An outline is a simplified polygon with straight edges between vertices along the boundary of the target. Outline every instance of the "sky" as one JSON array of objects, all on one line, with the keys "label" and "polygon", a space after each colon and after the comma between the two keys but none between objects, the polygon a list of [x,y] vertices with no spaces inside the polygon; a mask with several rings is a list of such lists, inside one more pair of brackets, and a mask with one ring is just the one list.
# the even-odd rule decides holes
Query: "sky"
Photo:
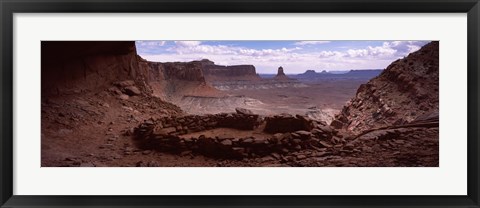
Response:
[{"label": "sky", "polygon": [[339,71],[355,69],[357,70],[366,69],[384,69],[392,62],[409,54],[417,50],[430,41],[136,41],[137,52],[140,56],[149,61],[162,62],[173,62],[177,61],[184,62],[204,59],[208,59],[214,62],[218,65],[233,65],[250,64],[255,66],[257,73],[270,74],[275,74],[279,66],[282,66],[286,74],[296,74],[305,72],[307,70],[313,70],[320,72],[324,70],[329,71]]}]

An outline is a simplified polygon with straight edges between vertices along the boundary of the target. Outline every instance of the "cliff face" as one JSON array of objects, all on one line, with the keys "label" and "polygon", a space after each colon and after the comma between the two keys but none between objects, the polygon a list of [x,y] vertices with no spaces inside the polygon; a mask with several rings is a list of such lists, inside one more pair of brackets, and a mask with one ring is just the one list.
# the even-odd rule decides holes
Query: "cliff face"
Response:
[{"label": "cliff face", "polygon": [[193,85],[205,85],[205,78],[202,71],[204,65],[200,62],[178,62],[166,63],[148,62],[137,55],[134,41],[44,41],[41,48],[42,52],[41,62],[42,66],[42,95],[49,95],[61,94],[86,90],[96,90],[109,87],[114,82],[126,80],[134,80],[136,84],[143,91],[152,92],[149,82],[192,82]]},{"label": "cliff face", "polygon": [[142,69],[149,72],[147,81],[152,90],[153,95],[172,102],[179,104],[181,99],[185,96],[198,96],[213,97],[224,96],[224,94],[207,84],[203,71],[204,64],[200,61],[184,62],[151,62],[144,60],[139,57],[140,61],[139,63]]},{"label": "cliff face", "polygon": [[203,67],[202,71],[208,81],[217,81],[240,80],[244,80],[253,81],[262,79],[256,74],[256,68],[252,65],[236,65],[228,66],[216,65],[212,62],[208,60],[203,60],[198,62],[201,63]]},{"label": "cliff face", "polygon": [[419,117],[427,115],[438,115],[439,103],[439,43],[435,41],[424,46],[419,50],[410,54],[405,58],[395,61],[391,64],[378,76],[374,78],[367,83],[360,86],[355,97],[345,106],[341,112],[331,124],[333,126],[337,128],[344,128],[357,132],[368,129],[393,125],[401,125],[411,122]]},{"label": "cliff face", "polygon": [[172,80],[174,79],[179,80],[199,82],[205,82],[205,78],[202,71],[202,65],[197,62],[169,62],[165,63],[155,62],[151,62],[145,61],[144,64],[148,66],[150,73],[149,80],[153,81],[154,80]]},{"label": "cliff face", "polygon": [[42,95],[54,95],[76,91],[93,90],[103,87],[109,86],[114,81],[129,79],[141,83],[148,72],[139,68],[136,53],[135,43],[131,41],[42,41],[41,46],[41,65]]}]

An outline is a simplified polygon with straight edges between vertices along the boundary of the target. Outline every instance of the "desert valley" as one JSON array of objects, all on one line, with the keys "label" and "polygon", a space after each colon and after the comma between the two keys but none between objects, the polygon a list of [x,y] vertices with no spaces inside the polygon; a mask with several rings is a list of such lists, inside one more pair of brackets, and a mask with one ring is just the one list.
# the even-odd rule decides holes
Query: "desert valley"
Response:
[{"label": "desert valley", "polygon": [[293,73],[279,61],[276,74],[259,73],[255,65],[248,63],[240,65],[222,65],[208,59],[185,62],[159,62],[149,61],[138,55],[134,41],[42,41],[41,129],[42,167],[245,167],[328,167],[333,166],[374,167],[439,167],[439,42],[430,42],[418,50],[392,62],[385,69],[351,70],[338,73],[307,68],[303,73]]}]

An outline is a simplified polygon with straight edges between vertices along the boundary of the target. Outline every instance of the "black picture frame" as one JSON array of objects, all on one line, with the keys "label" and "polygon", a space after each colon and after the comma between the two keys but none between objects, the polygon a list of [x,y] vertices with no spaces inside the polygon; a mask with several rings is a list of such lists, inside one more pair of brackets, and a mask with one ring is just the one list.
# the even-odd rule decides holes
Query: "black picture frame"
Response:
[{"label": "black picture frame", "polygon": [[[479,112],[478,108],[479,94],[479,20],[480,6],[478,0],[411,0],[407,1],[391,0],[380,1],[376,0],[258,0],[254,1],[240,0],[221,1],[217,0],[111,0],[68,1],[64,0],[0,0],[1,20],[1,52],[0,56],[1,70],[0,103],[1,124],[0,131],[1,137],[0,150],[1,154],[0,173],[0,201],[1,207],[159,207],[374,207],[479,207],[479,131],[478,124]],[[13,151],[12,146],[14,137],[13,132],[13,111],[14,107],[13,98],[13,13],[85,13],[93,13],[155,13],[159,12],[166,13],[212,12],[253,13],[261,12],[272,13],[381,13],[468,13],[468,19],[468,180],[468,195],[464,196],[304,196],[86,196],[35,196],[13,195]]]}]

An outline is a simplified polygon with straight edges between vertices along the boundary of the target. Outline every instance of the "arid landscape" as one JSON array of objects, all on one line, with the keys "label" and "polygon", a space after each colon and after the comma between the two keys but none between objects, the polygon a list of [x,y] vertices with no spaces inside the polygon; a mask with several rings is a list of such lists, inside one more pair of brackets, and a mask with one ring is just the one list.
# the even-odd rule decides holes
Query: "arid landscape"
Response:
[{"label": "arid landscape", "polygon": [[236,65],[223,65],[206,58],[189,61],[152,61],[140,56],[135,41],[42,41],[41,159],[42,167],[332,167],[439,167],[439,42],[430,42],[381,68],[375,69],[352,69],[339,72],[304,68],[300,74],[279,61],[274,73],[261,73],[256,65],[248,62]]}]

